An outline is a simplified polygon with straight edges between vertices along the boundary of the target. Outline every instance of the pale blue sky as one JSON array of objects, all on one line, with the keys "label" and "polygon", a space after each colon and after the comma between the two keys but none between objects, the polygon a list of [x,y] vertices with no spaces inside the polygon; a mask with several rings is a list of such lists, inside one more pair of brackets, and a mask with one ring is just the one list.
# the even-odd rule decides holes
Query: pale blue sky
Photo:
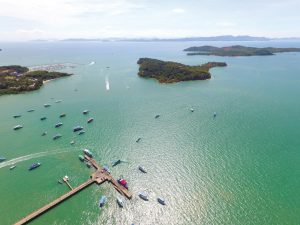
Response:
[{"label": "pale blue sky", "polygon": [[150,1],[142,0],[0,0],[0,40],[21,40],[44,39],[85,38],[130,37],[181,37],[225,35],[229,34],[274,37],[300,37],[300,0],[184,0],[154,0]]}]

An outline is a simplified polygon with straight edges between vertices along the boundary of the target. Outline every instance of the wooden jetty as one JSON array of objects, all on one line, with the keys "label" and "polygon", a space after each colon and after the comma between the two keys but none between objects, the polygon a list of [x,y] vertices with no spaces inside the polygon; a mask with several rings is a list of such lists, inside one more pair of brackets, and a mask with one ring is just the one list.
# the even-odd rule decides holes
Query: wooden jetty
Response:
[{"label": "wooden jetty", "polygon": [[19,221],[14,224],[17,225],[22,225],[27,223],[46,212],[47,211],[52,208],[79,192],[93,183],[95,183],[99,185],[107,181],[111,183],[116,190],[121,194],[125,196],[126,198],[131,199],[132,195],[131,194],[126,188],[122,186],[113,178],[111,174],[104,170],[103,170],[101,166],[99,166],[95,160],[85,155],[85,159],[94,167],[96,171],[92,173],[90,179],[88,180],[82,184],[74,188],[72,188],[68,182],[64,180],[70,188],[71,190],[48,204],[33,212]]}]

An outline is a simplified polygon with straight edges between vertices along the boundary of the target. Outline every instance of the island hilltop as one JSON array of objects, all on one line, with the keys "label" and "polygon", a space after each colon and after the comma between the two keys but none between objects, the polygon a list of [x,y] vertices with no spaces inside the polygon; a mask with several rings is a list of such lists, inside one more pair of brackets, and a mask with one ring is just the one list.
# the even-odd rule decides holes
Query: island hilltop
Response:
[{"label": "island hilltop", "polygon": [[145,78],[153,78],[157,79],[161,83],[171,83],[183,81],[200,80],[204,80],[212,78],[209,70],[214,67],[223,67],[228,65],[223,62],[209,62],[205,64],[197,66],[190,66],[179,63],[148,58],[140,58],[137,63],[139,64],[139,70],[138,75]]},{"label": "island hilltop", "polygon": [[234,46],[222,47],[207,46],[191,47],[183,50],[188,52],[187,55],[205,55],[226,56],[263,56],[274,55],[275,53],[292,52],[300,52],[300,48],[275,48],[271,47],[261,48],[249,47],[237,45]]},{"label": "island hilltop", "polygon": [[43,70],[29,71],[29,68],[16,65],[10,66],[0,66],[0,95],[9,94],[15,94],[39,89],[43,84],[43,82],[49,80],[67,76],[69,76],[72,74],[57,72],[51,72]]}]

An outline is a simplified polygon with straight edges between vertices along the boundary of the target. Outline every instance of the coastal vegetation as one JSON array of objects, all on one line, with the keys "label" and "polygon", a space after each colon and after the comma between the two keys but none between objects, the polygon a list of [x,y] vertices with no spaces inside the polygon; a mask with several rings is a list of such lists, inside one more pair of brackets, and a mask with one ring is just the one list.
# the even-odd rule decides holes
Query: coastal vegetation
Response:
[{"label": "coastal vegetation", "polygon": [[277,48],[269,47],[263,48],[249,47],[238,45],[233,45],[235,46],[222,47],[208,46],[190,47],[186,49],[183,50],[189,53],[186,54],[189,55],[206,55],[225,56],[265,56],[274,55],[275,53],[292,52],[300,52],[300,48]]},{"label": "coastal vegetation", "polygon": [[149,58],[140,58],[137,63],[139,65],[139,69],[138,76],[146,78],[153,78],[157,79],[161,83],[171,83],[183,81],[200,80],[204,80],[212,78],[209,70],[214,67],[223,67],[228,65],[223,62],[209,62],[205,64],[196,66],[190,66],[175,62],[158,60]]},{"label": "coastal vegetation", "polygon": [[30,71],[29,68],[16,65],[10,66],[0,66],[0,95],[9,94],[15,94],[23,92],[31,91],[39,89],[43,84],[43,82],[49,80],[67,76],[69,76],[72,74],[57,72],[51,72],[42,70],[34,71]]}]

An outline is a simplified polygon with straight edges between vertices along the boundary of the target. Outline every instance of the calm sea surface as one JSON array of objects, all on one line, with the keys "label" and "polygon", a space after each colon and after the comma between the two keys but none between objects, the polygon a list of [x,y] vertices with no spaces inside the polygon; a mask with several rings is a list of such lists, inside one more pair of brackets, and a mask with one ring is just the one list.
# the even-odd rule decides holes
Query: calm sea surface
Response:
[{"label": "calm sea surface", "polygon": [[[51,224],[61,225],[102,224],[131,224],[150,225],[154,224],[251,225],[297,225],[300,219],[300,53],[287,53],[262,57],[238,57],[186,56],[182,49],[195,45],[211,44],[221,46],[236,44],[259,46],[300,47],[300,42],[247,42],[239,43],[213,42],[163,42],[159,43],[79,42],[0,43],[0,65],[18,64],[28,66],[61,63],[77,63],[76,68],[63,70],[75,75],[49,82],[39,90],[30,93],[0,97],[0,156],[6,157],[7,161],[0,164],[0,224],[9,225],[68,191],[67,186],[58,184],[57,180],[68,174],[71,185],[76,186],[87,180],[91,172],[78,158],[84,148],[90,149],[95,155],[95,159],[103,165],[111,165],[112,160],[121,159],[126,162],[110,169],[114,177],[122,175],[127,180],[134,199],[125,202],[125,207],[121,210],[116,203],[117,192],[107,183],[100,186],[92,185],[75,196],[33,221],[32,225]],[[212,79],[207,81],[195,81],[164,85],[152,80],[142,79],[137,76],[138,67],[136,63],[139,57],[151,57],[164,60],[172,60],[191,65],[195,65],[211,61],[226,61],[229,67],[212,69]],[[80,136],[73,133],[72,128],[77,125],[84,125],[86,133]],[[98,208],[98,201],[102,194],[108,196],[108,202],[104,208]],[[144,203],[138,196],[139,191],[148,192],[150,200]],[[43,166],[29,173],[28,167],[35,162],[40,162]],[[166,198],[167,206],[160,206],[155,199],[159,196]],[[142,175],[137,168],[141,164],[149,171]],[[51,139],[58,132],[64,136],[55,142]],[[18,123],[25,127],[18,131],[11,130]],[[63,122],[62,128],[53,128],[57,122]],[[85,109],[91,110],[87,117],[81,113]],[[18,166],[10,172],[9,168],[13,162]],[[96,119],[90,124],[86,123],[88,117]],[[21,113],[23,117],[16,119],[11,116]],[[48,136],[41,137],[42,131],[48,131]],[[58,118],[61,113],[68,114],[65,118]],[[46,103],[52,104],[48,109],[42,106]],[[40,121],[41,116],[47,116],[48,120]],[[156,114],[162,115],[159,119],[153,119]],[[142,138],[139,144],[135,142],[138,137]],[[62,99],[62,103],[54,103],[58,99]],[[217,117],[213,119],[213,112],[217,112]],[[76,142],[73,146],[69,145],[72,140]],[[195,108],[193,113],[188,109]],[[33,108],[34,112],[26,112]],[[93,60],[95,65],[89,65]]]}]

